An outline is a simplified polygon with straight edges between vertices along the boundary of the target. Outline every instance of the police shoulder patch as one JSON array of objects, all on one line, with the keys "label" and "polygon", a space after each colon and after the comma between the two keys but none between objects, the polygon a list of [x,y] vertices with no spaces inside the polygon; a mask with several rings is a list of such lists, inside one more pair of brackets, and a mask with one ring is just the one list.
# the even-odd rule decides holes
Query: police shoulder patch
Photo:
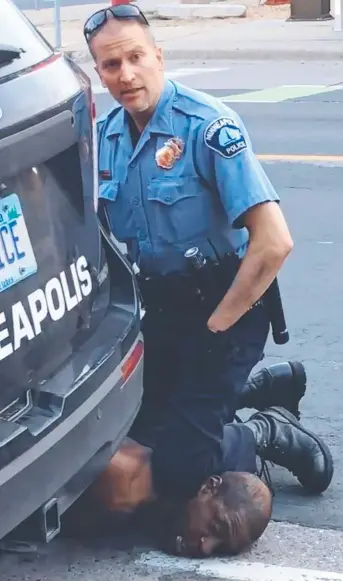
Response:
[{"label": "police shoulder patch", "polygon": [[232,158],[243,150],[248,148],[247,147],[246,141],[239,127],[232,119],[225,117],[219,117],[208,125],[204,134],[204,141],[207,147],[218,153],[225,158]]}]

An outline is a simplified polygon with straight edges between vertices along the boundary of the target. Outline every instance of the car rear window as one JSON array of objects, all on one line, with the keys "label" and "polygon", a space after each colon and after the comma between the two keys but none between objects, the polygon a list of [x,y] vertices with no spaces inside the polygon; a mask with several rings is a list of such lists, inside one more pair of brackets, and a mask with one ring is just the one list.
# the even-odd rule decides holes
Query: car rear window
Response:
[{"label": "car rear window", "polygon": [[17,49],[21,49],[20,58],[16,58],[10,62],[0,62],[0,79],[7,76],[37,64],[49,57],[53,51],[49,44],[45,41],[21,12],[10,0],[0,0],[0,45],[7,45]]}]

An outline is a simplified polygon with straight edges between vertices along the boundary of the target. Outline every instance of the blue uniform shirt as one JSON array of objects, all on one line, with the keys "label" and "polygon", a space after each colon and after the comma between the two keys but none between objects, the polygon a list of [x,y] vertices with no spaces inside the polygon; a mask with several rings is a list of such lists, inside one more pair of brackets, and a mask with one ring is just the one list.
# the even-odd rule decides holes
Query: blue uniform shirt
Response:
[{"label": "blue uniform shirt", "polygon": [[196,245],[206,256],[213,256],[213,245],[220,255],[235,250],[244,255],[249,232],[240,224],[240,219],[246,210],[265,201],[279,201],[277,194],[254,154],[248,134],[239,116],[231,109],[215,98],[177,83],[167,80],[154,114],[141,135],[136,147],[132,146],[128,115],[120,105],[98,120],[99,174],[99,197],[105,201],[113,234],[118,240],[127,244],[132,259],[137,261],[142,271],[147,274],[164,273],[185,268],[184,251]]}]

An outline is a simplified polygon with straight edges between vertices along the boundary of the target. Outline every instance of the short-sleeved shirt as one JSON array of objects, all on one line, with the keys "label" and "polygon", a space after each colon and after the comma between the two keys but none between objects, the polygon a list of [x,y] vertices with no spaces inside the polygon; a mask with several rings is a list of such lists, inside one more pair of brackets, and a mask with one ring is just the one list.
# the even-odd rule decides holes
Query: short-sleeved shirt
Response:
[{"label": "short-sleeved shirt", "polygon": [[137,262],[143,272],[151,274],[164,274],[171,271],[183,271],[186,267],[184,252],[195,245],[207,256],[214,256],[214,248],[219,255],[235,251],[244,256],[248,240],[248,232],[243,226],[242,218],[247,210],[258,204],[280,200],[256,156],[246,129],[238,114],[216,98],[167,79],[163,91],[153,115],[136,143],[132,143],[129,116],[121,106],[116,107],[98,120],[99,174],[99,198],[104,200],[113,234],[119,241],[127,244],[131,258]]}]

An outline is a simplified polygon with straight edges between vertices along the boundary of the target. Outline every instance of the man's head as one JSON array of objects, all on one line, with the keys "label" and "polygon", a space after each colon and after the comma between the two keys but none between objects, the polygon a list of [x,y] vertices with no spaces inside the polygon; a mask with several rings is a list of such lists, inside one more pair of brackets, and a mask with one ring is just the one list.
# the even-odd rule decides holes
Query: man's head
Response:
[{"label": "man's head", "polygon": [[144,125],[151,115],[156,106],[163,89],[164,81],[163,61],[161,49],[156,46],[151,30],[144,16],[136,6],[128,4],[116,6],[100,11],[89,18],[84,26],[84,34],[96,64],[96,69],[100,77],[103,86],[107,87],[112,96],[131,114],[134,119]]},{"label": "man's head", "polygon": [[200,490],[196,497],[188,502],[181,527],[174,537],[175,551],[179,554],[198,557],[202,556],[206,557],[216,552],[221,552],[234,555],[246,550],[262,535],[270,520],[272,509],[272,496],[269,490],[257,476],[245,473],[226,472],[221,477],[217,476],[210,477]]}]

